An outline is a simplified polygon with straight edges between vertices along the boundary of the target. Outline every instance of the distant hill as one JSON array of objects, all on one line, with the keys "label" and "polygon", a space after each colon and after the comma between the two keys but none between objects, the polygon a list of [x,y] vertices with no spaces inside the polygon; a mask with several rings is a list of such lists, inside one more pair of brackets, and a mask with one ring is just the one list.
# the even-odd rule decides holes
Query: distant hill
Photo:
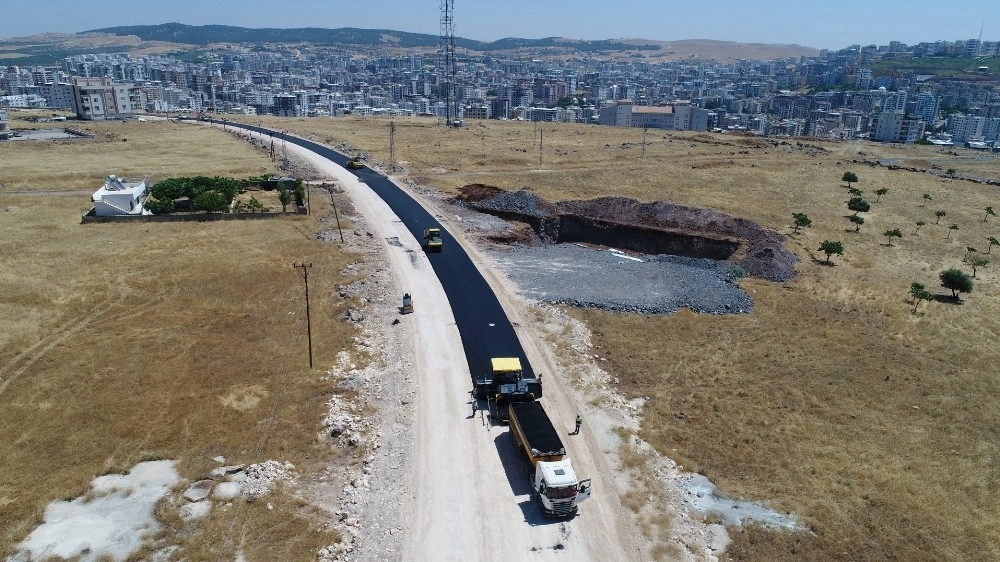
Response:
[{"label": "distant hill", "polygon": [[[196,52],[211,44],[309,43],[320,46],[338,46],[347,49],[363,47],[398,54],[425,52],[437,50],[439,39],[436,35],[381,29],[337,28],[256,29],[221,25],[194,26],[177,23],[153,25],[113,27],[72,34],[62,33],[47,33],[24,37],[0,38],[0,65],[56,65],[66,56],[100,52],[122,52],[137,56],[159,53],[175,53]],[[597,58],[627,58],[655,62],[675,60],[732,62],[741,59],[768,60],[782,58],[818,55],[819,50],[797,45],[746,43],[710,40],[657,41],[637,38],[592,40],[550,37],[541,39],[507,38],[488,42],[456,37],[456,46],[471,51],[522,58],[536,58],[550,60],[574,58],[585,54]]]},{"label": "distant hill", "polygon": [[[414,33],[383,29],[339,28],[335,29],[313,28],[249,28],[220,25],[194,26],[176,23],[157,25],[126,26],[85,31],[137,37],[144,41],[163,41],[203,46],[215,43],[291,43],[304,42],[329,45],[350,45],[389,46],[401,48],[437,48],[439,41],[438,35]],[[538,39],[509,38],[488,42],[456,37],[456,47],[483,52],[515,49],[560,47],[588,51],[657,50],[661,47],[656,44],[634,44],[611,40],[569,40],[553,37]]]}]

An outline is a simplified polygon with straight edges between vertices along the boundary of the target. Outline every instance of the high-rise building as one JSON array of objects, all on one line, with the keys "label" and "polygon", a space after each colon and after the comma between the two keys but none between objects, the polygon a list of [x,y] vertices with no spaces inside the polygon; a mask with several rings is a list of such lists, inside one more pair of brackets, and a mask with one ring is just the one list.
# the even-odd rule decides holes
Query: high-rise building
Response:
[{"label": "high-rise building", "polygon": [[936,121],[939,105],[937,98],[932,94],[928,92],[920,92],[917,97],[917,101],[915,113],[917,118],[927,124],[932,124]]}]

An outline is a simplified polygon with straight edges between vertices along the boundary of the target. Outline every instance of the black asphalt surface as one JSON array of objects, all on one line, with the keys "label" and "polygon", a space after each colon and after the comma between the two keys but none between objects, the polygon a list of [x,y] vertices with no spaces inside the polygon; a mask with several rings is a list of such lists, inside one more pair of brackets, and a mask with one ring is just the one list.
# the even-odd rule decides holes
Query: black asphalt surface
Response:
[{"label": "black asphalt surface", "polygon": [[[490,368],[490,359],[494,357],[520,357],[525,378],[536,378],[512,326],[493,291],[472,261],[450,234],[437,220],[414,200],[385,176],[367,168],[359,170],[349,170],[381,197],[406,226],[416,239],[422,242],[424,228],[440,227],[443,244],[443,252],[426,254],[448,297],[461,337],[465,354],[473,377],[483,376]],[[286,136],[285,141],[308,149],[346,168],[348,157],[320,144],[293,136]],[[250,125],[238,125],[242,128],[280,138],[284,133]],[[414,306],[420,306],[420,295],[414,294]],[[227,121],[226,126],[237,126]]]}]

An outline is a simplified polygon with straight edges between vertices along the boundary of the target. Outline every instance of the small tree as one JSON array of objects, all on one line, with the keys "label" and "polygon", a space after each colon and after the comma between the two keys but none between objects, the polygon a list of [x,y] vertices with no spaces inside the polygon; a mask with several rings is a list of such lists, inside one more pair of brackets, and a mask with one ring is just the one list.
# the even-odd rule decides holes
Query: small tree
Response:
[{"label": "small tree", "polygon": [[927,223],[924,221],[920,220],[915,222],[916,226],[914,233],[915,235],[918,232],[920,227],[925,225]]},{"label": "small tree", "polygon": [[980,256],[973,256],[969,261],[969,265],[973,268],[973,273],[972,277],[975,278],[976,276],[976,272],[978,268],[984,268],[988,266],[989,262],[990,261]]},{"label": "small tree", "polygon": [[219,191],[213,190],[206,190],[199,194],[194,200],[194,208],[209,213],[214,213],[226,211],[229,207],[230,203],[225,194]]},{"label": "small tree", "polygon": [[892,238],[894,237],[898,238],[902,238],[902,234],[899,228],[896,229],[888,230],[882,234],[887,237],[888,241],[888,246],[892,247]]},{"label": "small tree", "polygon": [[949,227],[949,231],[947,234],[946,239],[949,239],[952,231],[956,231],[959,230],[959,226],[957,224],[953,224]]},{"label": "small tree", "polygon": [[988,217],[992,215],[995,216],[996,214],[991,206],[988,206],[984,209],[986,213],[984,217],[983,222],[987,221]]},{"label": "small tree", "polygon": [[973,288],[973,281],[968,275],[959,269],[951,268],[940,273],[939,275],[942,286],[952,291],[952,298],[959,301],[958,293],[970,293]]},{"label": "small tree", "polygon": [[826,263],[832,265],[831,256],[834,254],[843,255],[843,247],[841,241],[832,241],[824,240],[819,246],[818,250],[826,254]]},{"label": "small tree", "polygon": [[881,196],[887,194],[889,190],[885,188],[881,188],[875,191],[875,192],[877,196],[876,201],[877,202],[879,202]]},{"label": "small tree", "polygon": [[942,210],[939,210],[934,213],[936,217],[935,224],[939,224],[939,220],[947,215],[946,211]]},{"label": "small tree", "polygon": [[1000,240],[998,240],[994,237],[988,237],[987,239],[989,243],[988,251],[985,253],[989,254],[991,253],[991,249],[993,245],[1000,245]]},{"label": "small tree", "polygon": [[848,189],[849,196],[850,195],[854,197],[860,197],[863,195],[863,191],[857,188],[853,187],[852,187]]},{"label": "small tree", "polygon": [[860,226],[864,224],[865,220],[864,218],[856,214],[848,217],[850,221],[856,226],[855,232],[859,232]]},{"label": "small tree", "polygon": [[967,248],[967,252],[965,256],[963,258],[963,262],[969,261],[968,260],[970,255],[974,253],[978,253],[978,250],[975,248],[970,246],[968,247]]},{"label": "small tree", "polygon": [[802,213],[793,213],[794,225],[794,232],[798,232],[799,227],[809,227],[812,221],[806,214]]},{"label": "small tree", "polygon": [[859,181],[858,177],[855,173],[851,172],[845,172],[842,177],[842,181],[844,181],[849,185],[846,187],[851,187],[851,183]]},{"label": "small tree", "polygon": [[282,188],[279,192],[279,201],[282,206],[282,213],[286,212],[288,204],[291,204],[293,198],[292,194],[289,190]]},{"label": "small tree", "polygon": [[946,170],[946,174],[952,178],[954,178],[956,174],[956,169],[954,168],[949,168]]},{"label": "small tree", "polygon": [[918,306],[921,301],[929,301],[934,300],[934,295],[921,284],[916,282],[911,284],[910,290],[910,294],[913,298],[914,308],[912,313],[916,313]]},{"label": "small tree", "polygon": [[923,200],[922,207],[926,207],[927,202],[931,201],[932,199],[931,195],[927,193],[926,193],[922,196]]},{"label": "small tree", "polygon": [[849,200],[847,205],[849,210],[854,211],[855,215],[859,212],[868,212],[870,209],[870,205],[867,201],[862,198],[858,197],[854,197]]}]

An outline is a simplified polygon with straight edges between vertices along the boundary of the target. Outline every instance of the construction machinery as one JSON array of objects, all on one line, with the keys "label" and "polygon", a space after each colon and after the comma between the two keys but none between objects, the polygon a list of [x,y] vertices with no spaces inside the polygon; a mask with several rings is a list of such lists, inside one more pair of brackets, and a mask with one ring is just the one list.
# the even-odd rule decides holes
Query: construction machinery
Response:
[{"label": "construction machinery", "polygon": [[537,400],[542,397],[542,384],[540,378],[529,377],[525,376],[519,357],[511,358],[492,358],[489,370],[482,375],[473,379],[473,391],[474,408],[486,410],[491,418],[503,423],[507,420],[508,410],[507,406],[514,402],[525,402]]},{"label": "construction machinery", "polygon": [[413,313],[413,303],[411,295],[408,293],[404,293],[402,300],[402,305],[400,308],[400,314],[406,314]]},{"label": "construction machinery", "polygon": [[441,252],[442,248],[442,243],[441,232],[439,228],[428,228],[423,231],[424,243],[424,247],[427,252]]},{"label": "construction machinery", "polygon": [[347,168],[352,169],[364,169],[365,167],[364,163],[361,160],[360,156],[353,156],[347,163]]},{"label": "construction machinery", "polygon": [[590,497],[592,489],[591,479],[579,480],[557,432],[540,402],[513,402],[508,405],[509,432],[519,455],[530,463],[530,468],[526,465],[535,495],[543,512],[548,516],[568,517],[577,513],[579,504]]}]

